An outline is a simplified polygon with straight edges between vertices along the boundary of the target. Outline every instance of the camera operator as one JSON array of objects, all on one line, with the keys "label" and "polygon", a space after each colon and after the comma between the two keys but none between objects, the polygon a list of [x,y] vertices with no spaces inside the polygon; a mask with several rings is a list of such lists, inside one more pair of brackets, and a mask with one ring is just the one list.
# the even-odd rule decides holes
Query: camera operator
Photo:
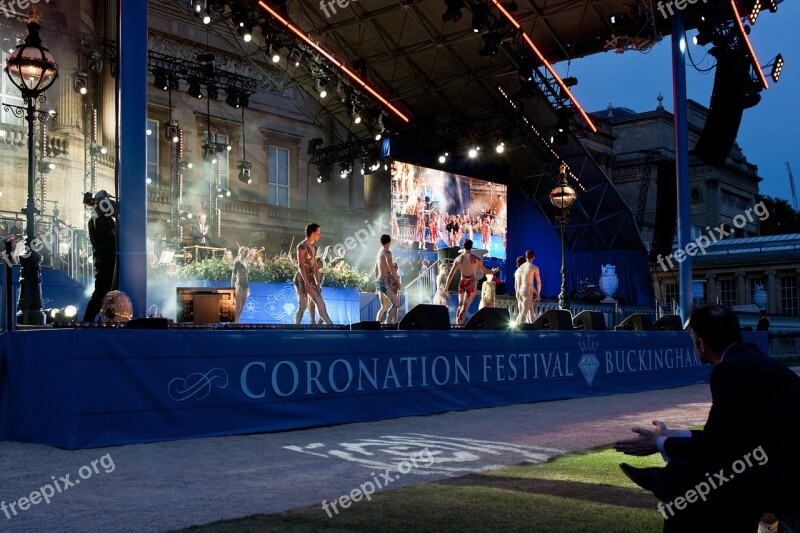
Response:
[{"label": "camera operator", "polygon": [[116,258],[116,228],[114,219],[117,209],[116,204],[105,190],[100,190],[93,197],[91,192],[84,193],[84,205],[92,207],[92,213],[88,225],[89,238],[93,248],[93,260],[95,271],[95,284],[94,291],[88,303],[83,320],[94,322],[101,308],[104,297],[112,288]]}]

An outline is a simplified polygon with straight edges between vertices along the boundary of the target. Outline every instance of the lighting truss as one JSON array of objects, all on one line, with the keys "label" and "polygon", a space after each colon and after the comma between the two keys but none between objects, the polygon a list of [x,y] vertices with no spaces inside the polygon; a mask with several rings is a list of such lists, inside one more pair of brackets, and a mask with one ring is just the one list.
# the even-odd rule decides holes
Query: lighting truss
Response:
[{"label": "lighting truss", "polygon": [[205,68],[208,63],[189,60],[149,51],[148,56],[148,71],[166,72],[170,79],[184,80],[188,83],[195,81],[207,87],[223,88],[229,94],[234,93],[246,97],[258,92],[258,80],[220,69],[209,69]]}]

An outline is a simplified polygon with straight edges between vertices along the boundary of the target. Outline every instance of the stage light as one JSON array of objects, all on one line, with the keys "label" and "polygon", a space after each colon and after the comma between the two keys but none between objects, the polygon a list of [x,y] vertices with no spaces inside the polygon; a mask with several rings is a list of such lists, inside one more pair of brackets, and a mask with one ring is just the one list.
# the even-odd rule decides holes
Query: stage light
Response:
[{"label": "stage light", "polygon": [[249,184],[252,182],[251,173],[252,163],[251,163],[242,159],[237,166],[239,170],[238,178],[241,183]]},{"label": "stage light", "polygon": [[169,77],[169,89],[174,90],[180,90],[180,79],[171,75]]},{"label": "stage light", "polygon": [[495,149],[496,153],[500,154],[504,153],[505,149],[505,147],[504,142],[500,142],[496,145]]},{"label": "stage light", "polygon": [[244,23],[239,27],[238,31],[241,36],[245,42],[251,42],[252,38],[252,25]]},{"label": "stage light", "polygon": [[191,212],[187,211],[180,211],[179,214],[179,220],[181,221],[190,220],[193,218],[193,214]]},{"label": "stage light", "polygon": [[207,25],[210,24],[211,20],[211,16],[210,12],[207,7],[202,19],[203,23],[203,24]]},{"label": "stage light", "polygon": [[48,174],[51,170],[55,169],[55,164],[51,162],[39,161],[37,165],[38,167],[39,172],[43,174]]},{"label": "stage light", "polygon": [[196,80],[191,80],[189,84],[188,93],[191,96],[197,99],[202,99],[203,96],[201,91],[200,82]]},{"label": "stage light", "polygon": [[226,89],[227,94],[226,101],[225,99],[226,104],[234,108],[234,109],[238,109],[241,107],[241,103],[240,98],[236,91],[232,89]]},{"label": "stage light", "polygon": [[280,55],[278,51],[279,50],[274,49],[272,44],[270,44],[269,47],[269,54],[273,63],[278,63],[280,60]]},{"label": "stage light", "polygon": [[148,175],[146,178],[146,185],[150,185],[152,184],[152,180]]},{"label": "stage light", "polygon": [[770,12],[774,13],[776,12],[778,7],[777,4],[777,0],[766,0],[767,4],[768,7]]},{"label": "stage light", "polygon": [[165,138],[170,141],[174,143],[178,143],[180,139],[179,138],[180,131],[179,130],[179,126],[177,121],[172,120],[164,123],[165,133]]},{"label": "stage light", "polygon": [[340,178],[342,179],[346,179],[352,172],[352,170],[353,164],[348,162],[342,162],[340,165]]},{"label": "stage light", "polygon": [[480,33],[484,28],[488,26],[490,11],[488,5],[483,3],[476,3],[473,8],[472,29],[473,33]]},{"label": "stage light", "polygon": [[49,310],[49,317],[54,326],[66,325],[75,320],[77,313],[77,307],[69,305],[62,308],[53,308]]},{"label": "stage light", "polygon": [[178,160],[177,163],[177,168],[179,172],[183,172],[189,169],[193,169],[193,164],[191,162],[183,160]]},{"label": "stage light", "polygon": [[314,87],[320,98],[323,99],[327,97],[327,92],[325,87],[326,83],[322,78],[316,78],[314,82]]},{"label": "stage light", "polygon": [[747,17],[751,25],[755,24],[762,6],[761,0],[755,0],[753,7],[751,11]]},{"label": "stage light", "polygon": [[216,190],[216,194],[217,198],[227,198],[231,196],[231,191],[226,188],[219,186],[217,186]]},{"label": "stage light", "polygon": [[208,85],[207,88],[207,95],[209,99],[213,100],[217,100],[219,96],[219,91],[217,87],[213,85]]},{"label": "stage light", "polygon": [[193,0],[192,4],[193,8],[193,10],[196,14],[200,14],[205,8],[205,0]]},{"label": "stage light", "polygon": [[107,148],[96,143],[92,143],[90,147],[90,155],[93,157],[98,157],[102,155],[106,155],[108,152]]},{"label": "stage light", "polygon": [[445,22],[457,22],[462,18],[462,14],[461,10],[463,6],[463,0],[445,0],[446,10],[441,19]]},{"label": "stage light", "polygon": [[216,151],[215,147],[205,143],[202,147],[203,153],[203,160],[208,163],[213,165],[217,163]]},{"label": "stage light", "polygon": [[471,158],[476,158],[478,154],[478,149],[473,147],[474,148],[470,148],[468,152],[468,156]]},{"label": "stage light", "polygon": [[331,167],[328,163],[323,165],[318,165],[319,174],[317,179],[318,183],[323,183],[331,181]]},{"label": "stage light", "polygon": [[360,124],[362,121],[362,116],[361,118],[358,108],[359,107],[355,104],[354,103],[351,109],[351,115],[355,124]]},{"label": "stage light", "polygon": [[780,77],[784,64],[784,60],[781,53],[779,53],[774,60],[770,75],[773,81],[773,82],[777,83]]},{"label": "stage light", "polygon": [[297,48],[293,48],[289,55],[288,59],[290,63],[294,64],[295,67],[299,67],[301,62],[302,55],[298,49]]},{"label": "stage light", "polygon": [[146,134],[147,136],[151,136],[153,134],[153,130],[151,128],[147,128],[146,130]]},{"label": "stage light", "polygon": [[88,92],[88,75],[85,71],[81,70],[77,70],[72,73],[73,83],[73,90],[78,93],[85,96]]},{"label": "stage light", "polygon": [[166,72],[161,69],[157,69],[153,71],[154,77],[154,86],[159,89],[166,92],[169,88],[169,84]]},{"label": "stage light", "polygon": [[382,133],[376,133],[374,138],[376,141],[380,141],[382,138]]},{"label": "stage light", "polygon": [[441,164],[443,164],[446,162],[447,158],[446,154],[441,154],[438,158],[438,162]]},{"label": "stage light", "polygon": [[483,37],[483,44],[479,51],[479,57],[494,57],[498,52],[497,44],[500,42],[500,38],[498,34],[491,32],[493,33],[486,33]]}]

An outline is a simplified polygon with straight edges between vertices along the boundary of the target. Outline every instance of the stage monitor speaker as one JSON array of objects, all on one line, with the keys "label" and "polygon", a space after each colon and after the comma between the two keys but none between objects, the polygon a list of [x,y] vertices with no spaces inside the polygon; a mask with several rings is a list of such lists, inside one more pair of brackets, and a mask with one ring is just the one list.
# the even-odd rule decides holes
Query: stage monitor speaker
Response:
[{"label": "stage monitor speaker", "polygon": [[381,326],[380,322],[376,321],[361,321],[354,323],[350,324],[350,330],[380,330]]},{"label": "stage monitor speaker", "polygon": [[602,312],[585,310],[577,314],[573,319],[573,326],[575,329],[605,331],[606,329],[605,317]]},{"label": "stage monitor speaker", "polygon": [[668,315],[664,315],[653,323],[653,331],[683,331],[683,324],[679,315],[670,314]]},{"label": "stage monitor speaker", "polygon": [[573,328],[572,316],[569,310],[555,309],[549,309],[533,321],[533,329],[540,330],[572,330]]},{"label": "stage monitor speaker", "polygon": [[398,328],[400,330],[450,330],[450,321],[449,312],[447,306],[430,304],[418,304],[407,313],[400,321]]},{"label": "stage monitor speaker", "polygon": [[615,328],[615,330],[644,331],[653,331],[653,320],[651,316],[646,314],[637,313],[629,316]]},{"label": "stage monitor speaker", "polygon": [[501,307],[486,307],[478,310],[475,314],[470,317],[464,325],[464,329],[471,330],[499,330],[508,329],[510,325],[511,317],[509,309]]}]

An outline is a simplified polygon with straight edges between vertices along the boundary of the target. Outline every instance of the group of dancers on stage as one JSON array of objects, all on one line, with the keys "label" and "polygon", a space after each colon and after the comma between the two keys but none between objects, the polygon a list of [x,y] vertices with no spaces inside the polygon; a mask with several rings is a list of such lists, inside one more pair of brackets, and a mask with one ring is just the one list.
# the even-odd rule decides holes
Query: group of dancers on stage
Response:
[{"label": "group of dancers on stage", "polygon": [[[295,315],[295,324],[300,324],[307,308],[311,317],[311,324],[316,324],[318,315],[320,324],[332,325],[322,294],[322,280],[320,272],[322,261],[317,255],[318,247],[317,242],[321,236],[320,224],[310,223],[305,228],[306,238],[297,245],[297,259],[298,271],[293,279],[299,305]],[[447,305],[447,291],[457,272],[462,275],[458,285],[458,305],[456,315],[456,325],[463,325],[477,291],[477,273],[479,269],[486,275],[498,275],[500,268],[490,269],[484,266],[481,258],[472,253],[473,242],[469,239],[464,242],[463,252],[455,260],[448,273],[446,268],[441,268],[436,281],[436,293],[433,300],[434,304]],[[374,268],[374,285],[381,302],[381,307],[375,320],[391,324],[397,323],[400,300],[401,281],[390,248],[392,240],[391,235],[385,234],[380,237],[381,247],[376,257]],[[524,256],[517,259],[517,269],[515,273],[515,290],[520,311],[516,321],[520,323],[531,323],[534,319],[533,303],[540,300],[541,280],[538,268],[533,263],[536,254],[529,249]],[[247,269],[244,262],[248,254],[247,247],[241,247],[234,265],[231,282],[236,289],[236,317],[237,323],[249,292],[247,278]],[[480,307],[493,304],[493,289],[496,285],[487,279],[484,289],[485,295]]]}]

